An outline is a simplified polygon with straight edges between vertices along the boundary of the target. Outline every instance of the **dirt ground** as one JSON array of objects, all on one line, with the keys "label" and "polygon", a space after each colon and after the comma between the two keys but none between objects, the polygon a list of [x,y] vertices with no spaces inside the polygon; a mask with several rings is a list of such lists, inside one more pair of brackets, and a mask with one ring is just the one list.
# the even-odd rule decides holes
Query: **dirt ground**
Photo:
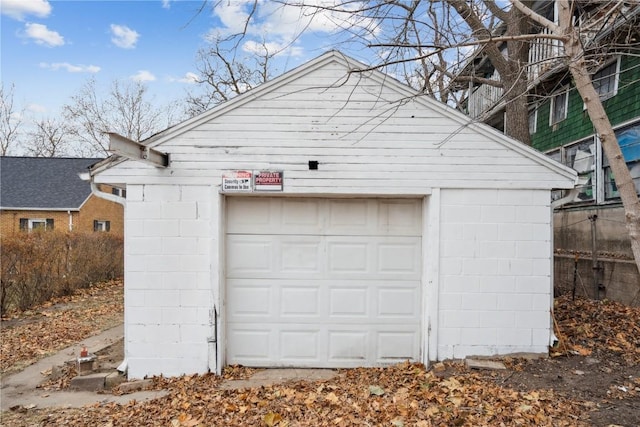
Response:
[{"label": "dirt ground", "polygon": [[[152,418],[152,424],[180,426],[217,425],[261,425],[272,426],[317,425],[389,425],[393,426],[470,425],[543,425],[640,426],[640,310],[605,301],[559,299],[555,303],[556,334],[560,337],[560,345],[550,350],[550,357],[541,359],[503,358],[506,370],[470,370],[459,362],[445,363],[427,370],[418,365],[407,364],[381,369],[340,370],[338,379],[314,384],[304,382],[233,392],[219,389],[222,379],[211,375],[182,377],[177,379],[156,378],[154,387],[169,389],[171,394],[163,401],[131,404],[121,407],[96,406],[85,410],[22,409],[2,414],[1,424],[6,426],[61,425],[147,425]],[[110,310],[95,309],[100,298],[98,291],[87,297],[52,304],[23,318],[17,315],[2,322],[2,366],[4,372],[12,372],[41,355],[55,350],[49,347],[24,354],[23,358],[5,355],[5,338],[26,340],[62,314],[93,306],[91,334],[97,325],[113,323],[98,319],[114,315]],[[120,341],[99,354],[107,360],[117,361],[123,358],[123,349]],[[226,379],[250,376],[255,370],[230,366],[225,372]],[[111,297],[122,298],[114,283],[102,291]],[[65,387],[65,381],[57,381],[57,387]]]}]

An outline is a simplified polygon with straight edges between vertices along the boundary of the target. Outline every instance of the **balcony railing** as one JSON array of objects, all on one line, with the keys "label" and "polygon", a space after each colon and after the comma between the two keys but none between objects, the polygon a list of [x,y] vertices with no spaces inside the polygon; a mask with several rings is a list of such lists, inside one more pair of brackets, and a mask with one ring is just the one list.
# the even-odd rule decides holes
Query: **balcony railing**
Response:
[{"label": "balcony railing", "polygon": [[[550,38],[542,37],[532,40],[529,51],[529,63],[527,67],[527,77],[530,84],[547,71],[553,67],[563,50],[561,41]],[[483,84],[472,89],[469,96],[468,105],[468,114],[474,119],[478,118],[484,113],[495,106],[500,100],[504,92],[502,88],[497,87],[485,84]],[[492,80],[500,81],[500,77],[496,70],[491,77]],[[550,34],[549,30],[543,29],[539,34]]]}]

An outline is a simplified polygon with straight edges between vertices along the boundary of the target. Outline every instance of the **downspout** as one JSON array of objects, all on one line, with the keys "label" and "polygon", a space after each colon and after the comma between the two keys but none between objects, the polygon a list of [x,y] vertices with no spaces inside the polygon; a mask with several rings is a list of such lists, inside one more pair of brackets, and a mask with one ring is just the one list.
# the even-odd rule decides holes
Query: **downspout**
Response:
[{"label": "downspout", "polygon": [[69,223],[68,228],[69,226],[69,231],[73,231],[73,219],[72,214],[70,210],[67,211],[69,218]]},{"label": "downspout", "polygon": [[[92,194],[102,199],[117,203],[125,207],[126,199],[123,197],[101,191],[96,184],[93,179],[93,175],[88,172],[78,174],[83,181],[89,181],[91,189]],[[128,361],[125,354],[124,360],[121,363],[116,369],[120,372],[126,374],[128,367]]]},{"label": "downspout", "polygon": [[552,227],[551,240],[551,245],[552,251],[551,258],[552,262],[551,267],[551,280],[552,284],[550,296],[551,301],[550,305],[551,309],[551,324],[550,328],[551,332],[549,346],[554,347],[560,342],[554,331],[555,329],[553,312],[554,302],[554,293],[555,287],[554,278],[555,274],[553,270],[554,264],[554,256],[553,249],[555,245],[553,240],[554,240],[553,224],[554,210],[570,202],[574,201],[580,190],[577,186],[580,182],[576,182],[576,186],[569,191],[567,195],[555,201],[551,202],[551,223]]}]

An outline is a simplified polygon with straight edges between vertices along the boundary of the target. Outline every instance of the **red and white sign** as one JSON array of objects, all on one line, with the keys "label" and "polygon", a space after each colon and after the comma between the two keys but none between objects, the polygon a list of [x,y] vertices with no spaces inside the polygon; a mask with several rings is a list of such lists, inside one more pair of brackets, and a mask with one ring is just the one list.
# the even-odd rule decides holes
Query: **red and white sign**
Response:
[{"label": "red and white sign", "polygon": [[254,174],[254,187],[255,191],[283,191],[283,171],[261,171]]},{"label": "red and white sign", "polygon": [[252,171],[231,171],[223,173],[222,178],[222,192],[252,192]]}]

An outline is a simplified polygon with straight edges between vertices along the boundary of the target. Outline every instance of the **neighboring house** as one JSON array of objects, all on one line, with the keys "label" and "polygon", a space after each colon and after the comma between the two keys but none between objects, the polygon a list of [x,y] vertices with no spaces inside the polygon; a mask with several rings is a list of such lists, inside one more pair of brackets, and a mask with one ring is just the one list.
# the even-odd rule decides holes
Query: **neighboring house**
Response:
[{"label": "neighboring house", "polygon": [[[640,305],[640,276],[633,260],[624,214],[611,171],[581,97],[573,85],[567,69],[556,58],[563,50],[557,41],[541,39],[530,46],[530,65],[528,69],[530,110],[529,124],[533,147],[554,159],[576,170],[579,175],[579,191],[555,211],[555,281],[558,292],[567,292],[575,288],[579,293]],[[591,52],[595,51],[592,79],[616,132],[621,149],[640,193],[640,59],[622,40],[622,36],[639,37],[640,4],[631,2],[583,2],[577,18],[584,28],[594,28],[594,20],[609,17],[597,32],[583,34],[584,45]],[[499,129],[503,128],[505,105],[501,98],[502,90],[486,85],[476,85],[470,91],[467,104],[469,114]],[[464,71],[468,74],[499,77],[480,51]],[[540,2],[540,12],[553,21],[558,14],[554,2]],[[554,192],[554,199],[567,198],[568,192]],[[620,9],[606,9],[613,6]]]},{"label": "neighboring house", "polygon": [[[130,158],[113,156],[91,168],[91,179],[97,183],[126,185],[125,286],[125,354],[129,378],[223,370],[224,365],[312,367],[376,366],[410,360],[425,362],[476,355],[508,354],[521,352],[546,354],[553,339],[551,316],[552,291],[551,190],[574,188],[575,171],[432,99],[423,96],[379,71],[361,71],[367,67],[337,52],[329,52],[288,73],[138,144],[130,142]],[[124,153],[123,138],[112,135],[112,150]],[[135,156],[160,157],[157,166],[134,160]]]},{"label": "neighboring house", "polygon": [[[122,204],[102,199],[92,194],[90,183],[81,179],[79,174],[88,172],[89,167],[103,159],[95,158],[54,158],[32,157],[4,157],[0,158],[0,235],[37,230],[53,230],[91,232],[107,232],[123,236],[123,208]],[[112,192],[120,194],[118,189],[114,187]],[[104,186],[105,190],[111,191],[111,187]]]}]

